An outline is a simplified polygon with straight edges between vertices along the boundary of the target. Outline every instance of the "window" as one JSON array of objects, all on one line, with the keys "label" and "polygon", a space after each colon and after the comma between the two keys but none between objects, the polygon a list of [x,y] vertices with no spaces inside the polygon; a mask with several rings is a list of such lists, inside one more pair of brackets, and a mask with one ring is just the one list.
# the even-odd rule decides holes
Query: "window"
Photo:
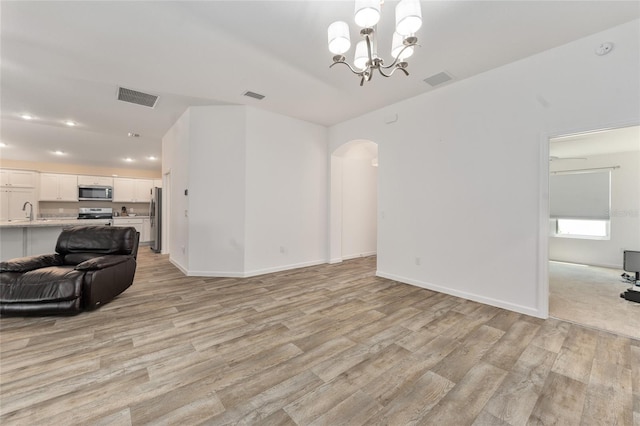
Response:
[{"label": "window", "polygon": [[584,170],[580,171],[554,172],[550,177],[550,208],[551,218],[556,220],[555,235],[560,237],[579,238],[608,239],[610,226],[610,185],[611,175],[610,170]]},{"label": "window", "polygon": [[565,219],[557,219],[556,226],[556,234],[563,236],[590,237],[599,237],[603,238],[608,236],[608,221],[604,220],[587,220]]}]

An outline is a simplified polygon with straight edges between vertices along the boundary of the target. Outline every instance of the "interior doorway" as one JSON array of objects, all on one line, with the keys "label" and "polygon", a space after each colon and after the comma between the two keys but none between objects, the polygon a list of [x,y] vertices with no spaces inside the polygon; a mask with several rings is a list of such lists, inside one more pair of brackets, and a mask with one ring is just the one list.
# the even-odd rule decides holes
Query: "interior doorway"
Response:
[{"label": "interior doorway", "polygon": [[559,136],[549,139],[549,201],[550,207],[548,248],[549,316],[640,339],[640,305],[620,298],[620,293],[630,286],[621,280],[623,250],[640,250],[640,126],[626,127]]},{"label": "interior doorway", "polygon": [[375,255],[377,251],[377,224],[378,154],[378,147],[376,143],[366,140],[355,140],[343,144],[332,153],[331,159],[330,234],[330,262],[334,263],[353,258]]}]

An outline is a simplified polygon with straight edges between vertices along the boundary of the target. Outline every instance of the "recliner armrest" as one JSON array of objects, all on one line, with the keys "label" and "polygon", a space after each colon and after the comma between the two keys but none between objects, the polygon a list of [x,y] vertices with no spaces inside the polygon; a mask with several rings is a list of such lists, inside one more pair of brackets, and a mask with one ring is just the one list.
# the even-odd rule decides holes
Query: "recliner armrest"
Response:
[{"label": "recliner armrest", "polygon": [[6,261],[0,262],[0,272],[18,272],[22,273],[46,267],[59,266],[63,264],[63,258],[58,254],[47,254],[45,255],[40,255],[17,258]]},{"label": "recliner armrest", "polygon": [[117,265],[125,262],[128,260],[134,258],[130,255],[106,255],[104,256],[96,257],[85,261],[75,266],[74,270],[79,270],[83,271],[88,270],[96,270],[103,269],[108,267]]}]

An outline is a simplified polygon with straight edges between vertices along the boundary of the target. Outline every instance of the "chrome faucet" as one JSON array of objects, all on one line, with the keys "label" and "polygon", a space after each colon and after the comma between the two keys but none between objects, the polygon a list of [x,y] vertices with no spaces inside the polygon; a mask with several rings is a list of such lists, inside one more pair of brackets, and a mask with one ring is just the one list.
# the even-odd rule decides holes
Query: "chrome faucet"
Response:
[{"label": "chrome faucet", "polygon": [[33,221],[33,206],[31,202],[27,201],[23,204],[22,211],[26,211],[27,204],[28,205],[30,206],[29,215],[29,221]]}]

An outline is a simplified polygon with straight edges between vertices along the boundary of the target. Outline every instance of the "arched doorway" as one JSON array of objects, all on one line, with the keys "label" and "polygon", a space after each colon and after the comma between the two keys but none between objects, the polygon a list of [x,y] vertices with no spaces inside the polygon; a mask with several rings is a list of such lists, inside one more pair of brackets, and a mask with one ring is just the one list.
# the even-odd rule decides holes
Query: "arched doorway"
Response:
[{"label": "arched doorway", "polygon": [[376,143],[366,140],[353,140],[338,147],[331,155],[330,233],[329,244],[329,254],[330,262],[334,263],[353,258],[377,254],[377,229],[378,147]]}]

